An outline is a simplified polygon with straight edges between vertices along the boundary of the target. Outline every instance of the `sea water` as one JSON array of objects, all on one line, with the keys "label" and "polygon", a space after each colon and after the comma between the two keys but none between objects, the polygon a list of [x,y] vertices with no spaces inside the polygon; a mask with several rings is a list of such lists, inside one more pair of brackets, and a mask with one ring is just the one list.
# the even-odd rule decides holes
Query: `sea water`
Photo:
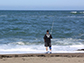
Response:
[{"label": "sea water", "polygon": [[46,30],[49,30],[51,34],[52,32],[52,37],[53,37],[51,41],[52,41],[52,52],[55,53],[81,53],[81,51],[76,51],[79,49],[84,49],[84,13],[83,9],[82,11],[79,10],[78,12],[77,10],[73,11],[65,11],[67,10],[63,11],[31,11],[23,10],[25,11],[17,10],[1,10],[0,13],[0,54],[15,54],[19,53],[17,54],[28,53],[45,53],[44,39],[43,38],[46,33]]}]

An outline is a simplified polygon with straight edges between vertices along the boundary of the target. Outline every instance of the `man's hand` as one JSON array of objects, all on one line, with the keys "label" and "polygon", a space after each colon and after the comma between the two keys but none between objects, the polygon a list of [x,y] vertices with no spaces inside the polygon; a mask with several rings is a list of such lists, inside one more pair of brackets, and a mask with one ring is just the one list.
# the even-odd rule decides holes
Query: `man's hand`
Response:
[{"label": "man's hand", "polygon": [[44,41],[45,43],[45,38]]}]

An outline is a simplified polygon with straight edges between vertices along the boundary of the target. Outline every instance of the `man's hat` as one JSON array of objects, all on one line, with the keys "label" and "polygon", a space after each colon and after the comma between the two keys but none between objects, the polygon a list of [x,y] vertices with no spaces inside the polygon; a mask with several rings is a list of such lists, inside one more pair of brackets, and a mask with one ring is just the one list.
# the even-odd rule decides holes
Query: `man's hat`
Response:
[{"label": "man's hat", "polygon": [[48,32],[49,32],[49,30],[45,31]]}]

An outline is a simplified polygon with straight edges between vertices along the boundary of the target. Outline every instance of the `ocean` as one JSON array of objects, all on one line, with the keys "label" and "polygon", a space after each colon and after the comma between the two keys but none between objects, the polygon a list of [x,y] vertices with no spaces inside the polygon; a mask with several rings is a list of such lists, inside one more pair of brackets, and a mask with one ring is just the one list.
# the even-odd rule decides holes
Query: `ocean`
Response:
[{"label": "ocean", "polygon": [[44,11],[38,10],[37,11],[31,10],[30,11],[24,10],[0,10],[0,54],[14,54],[31,53],[45,53],[44,39],[43,38],[46,33],[46,30],[49,30],[52,36],[53,37],[51,41],[52,41],[52,52],[55,53],[82,53],[80,52],[84,53],[83,51],[76,51],[79,49],[84,49],[84,10],[72,10],[66,11],[68,10],[63,11],[59,10],[61,11],[46,11],[48,10]]}]

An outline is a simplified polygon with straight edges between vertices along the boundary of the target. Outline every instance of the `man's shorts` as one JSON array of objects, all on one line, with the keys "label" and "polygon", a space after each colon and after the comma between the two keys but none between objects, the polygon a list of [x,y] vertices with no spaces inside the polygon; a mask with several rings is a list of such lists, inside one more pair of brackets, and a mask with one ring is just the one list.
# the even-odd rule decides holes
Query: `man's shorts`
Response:
[{"label": "man's shorts", "polygon": [[45,41],[45,47],[49,47],[47,46],[51,47],[51,43],[46,43]]}]

